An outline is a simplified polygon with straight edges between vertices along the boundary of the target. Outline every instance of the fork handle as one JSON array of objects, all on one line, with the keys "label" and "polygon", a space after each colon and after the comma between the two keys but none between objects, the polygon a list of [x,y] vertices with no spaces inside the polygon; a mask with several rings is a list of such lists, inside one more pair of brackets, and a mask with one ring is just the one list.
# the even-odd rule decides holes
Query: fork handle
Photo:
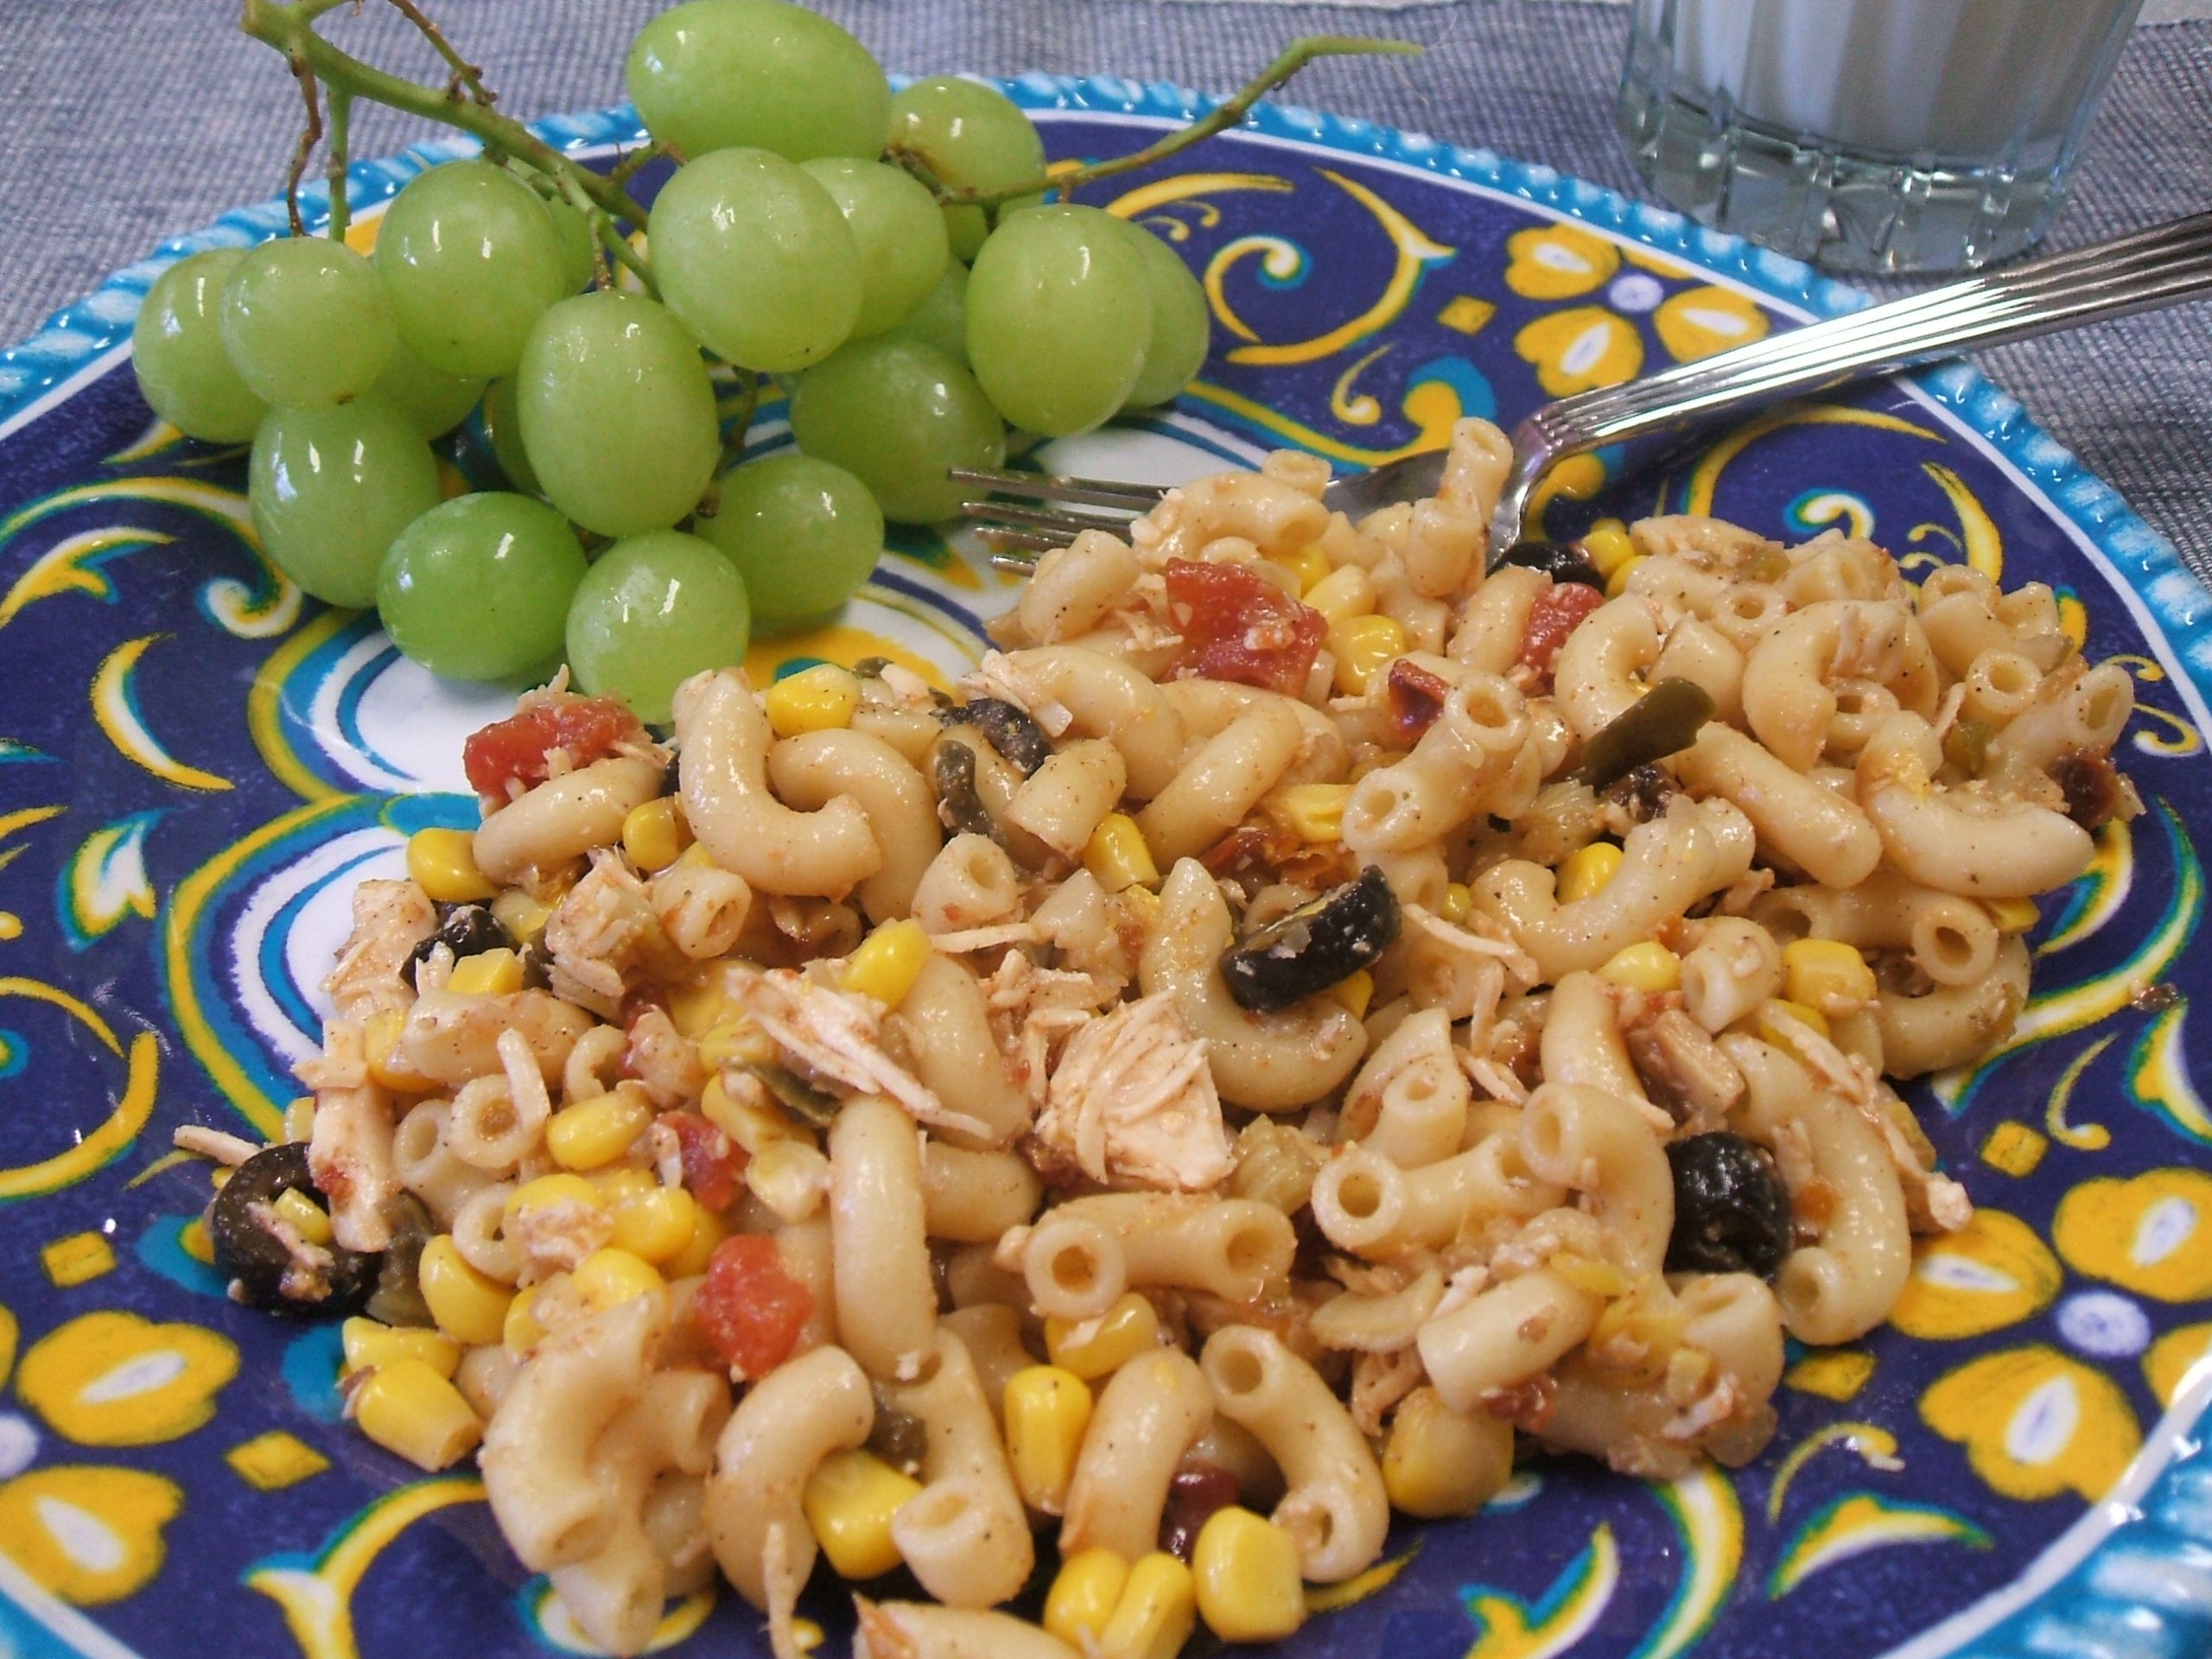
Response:
[{"label": "fork handle", "polygon": [[1626,384],[1571,396],[1540,408],[1514,429],[1515,467],[1499,509],[1497,525],[1516,537],[1529,493],[1541,475],[1563,456],[1647,435],[1680,429],[1730,410],[1955,355],[1965,349],[2024,339],[2094,321],[2153,309],[2212,290],[2212,213],[2204,212],[2087,247],[2037,259],[1780,334]]}]

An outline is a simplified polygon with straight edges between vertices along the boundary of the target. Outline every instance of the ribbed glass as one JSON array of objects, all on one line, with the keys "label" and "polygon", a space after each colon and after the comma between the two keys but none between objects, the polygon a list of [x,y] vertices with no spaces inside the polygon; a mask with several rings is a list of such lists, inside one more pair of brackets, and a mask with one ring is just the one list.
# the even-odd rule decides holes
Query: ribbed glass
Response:
[{"label": "ribbed glass", "polygon": [[2030,247],[2045,233],[2061,202],[2075,152],[2142,0],[1636,0],[1617,116],[1637,168],[1652,190],[1699,221],[1837,270],[1885,273],[1971,270]]}]

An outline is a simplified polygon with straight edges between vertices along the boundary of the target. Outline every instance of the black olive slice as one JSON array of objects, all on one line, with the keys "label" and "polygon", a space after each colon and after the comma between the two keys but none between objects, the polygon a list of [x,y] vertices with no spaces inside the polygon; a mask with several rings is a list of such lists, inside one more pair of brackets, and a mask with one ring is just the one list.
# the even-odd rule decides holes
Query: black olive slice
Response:
[{"label": "black olive slice", "polygon": [[1675,1217],[1664,1264],[1668,1272],[1749,1273],[1770,1281],[1792,1245],[1793,1223],[1789,1195],[1768,1155],[1744,1137],[1723,1130],[1673,1141],[1666,1149],[1675,1188]]},{"label": "black olive slice", "polygon": [[1401,919],[1399,904],[1380,868],[1369,866],[1357,879],[1319,897],[1263,928],[1224,954],[1221,969],[1231,998],[1248,1011],[1274,1012],[1339,983],[1374,962],[1397,936]]},{"label": "black olive slice", "polygon": [[1555,544],[1524,540],[1510,546],[1498,562],[1501,565],[1516,565],[1534,569],[1551,576],[1554,582],[1574,582],[1603,591],[1606,582],[1589,561],[1580,543]]},{"label": "black olive slice", "polygon": [[1585,745],[1579,778],[1594,790],[1601,791],[1637,767],[1680,752],[1695,741],[1701,726],[1714,714],[1714,702],[1706,690],[1686,679],[1670,677],[1656,684],[1642,697],[1592,736]]},{"label": "black olive slice", "polygon": [[319,1200],[321,1196],[313,1182],[305,1143],[293,1142],[263,1149],[234,1170],[210,1207],[208,1227],[217,1270],[238,1287],[237,1294],[249,1306],[300,1318],[327,1318],[359,1312],[378,1286],[379,1255],[350,1251],[334,1243],[319,1248],[332,1258],[327,1270],[303,1268],[266,1222],[266,1209],[285,1192],[296,1190]]},{"label": "black olive slice", "polygon": [[976,786],[976,756],[964,742],[939,741],[931,765],[932,779],[938,802],[938,815],[941,823],[955,834],[974,834],[997,840],[998,828],[982,803]]},{"label": "black olive slice", "polygon": [[419,944],[410,954],[404,971],[410,985],[415,982],[416,969],[429,958],[437,946],[444,944],[455,960],[498,949],[515,949],[515,941],[486,906],[474,904],[442,906],[440,925],[435,932]]},{"label": "black olive slice", "polygon": [[971,724],[978,728],[995,750],[1027,776],[1033,774],[1054,753],[1050,741],[1033,719],[1018,706],[997,698],[978,698],[941,710],[939,717],[944,725]]}]

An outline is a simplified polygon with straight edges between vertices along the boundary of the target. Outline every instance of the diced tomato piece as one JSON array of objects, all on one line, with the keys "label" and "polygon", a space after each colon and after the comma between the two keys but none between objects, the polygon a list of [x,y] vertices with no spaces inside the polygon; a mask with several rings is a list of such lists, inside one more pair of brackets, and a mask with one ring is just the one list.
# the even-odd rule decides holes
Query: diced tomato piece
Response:
[{"label": "diced tomato piece", "polygon": [[726,1209],[736,1198],[748,1158],[722,1130],[696,1113],[675,1111],[662,1114],[659,1119],[676,1133],[679,1143],[683,1185],[702,1205],[716,1211]]},{"label": "diced tomato piece", "polygon": [[1249,685],[1294,696],[1301,694],[1328,631],[1326,619],[1243,565],[1170,559],[1163,573],[1173,620],[1185,641],[1174,667],[1182,674]]},{"label": "diced tomato piece", "polygon": [[772,1237],[741,1234],[723,1240],[713,1251],[703,1282],[691,1306],[702,1332],[713,1349],[747,1379],[759,1379],[790,1357],[816,1306],[810,1288],[785,1270]]},{"label": "diced tomato piece", "polygon": [[1560,648],[1575,627],[1605,601],[1603,594],[1583,582],[1557,582],[1534,601],[1526,623],[1518,659],[1542,676],[1549,677]]},{"label": "diced tomato piece", "polygon": [[581,766],[604,758],[620,743],[644,736],[643,726],[621,699],[561,694],[543,696],[523,706],[515,715],[475,732],[464,743],[464,768],[469,783],[486,799],[504,804],[509,797],[511,782],[531,787],[548,778],[548,753],[556,749],[565,752],[572,766]]},{"label": "diced tomato piece", "polygon": [[1386,683],[1386,707],[1395,729],[1404,747],[1413,747],[1440,715],[1450,688],[1446,681],[1403,657],[1392,662]]}]

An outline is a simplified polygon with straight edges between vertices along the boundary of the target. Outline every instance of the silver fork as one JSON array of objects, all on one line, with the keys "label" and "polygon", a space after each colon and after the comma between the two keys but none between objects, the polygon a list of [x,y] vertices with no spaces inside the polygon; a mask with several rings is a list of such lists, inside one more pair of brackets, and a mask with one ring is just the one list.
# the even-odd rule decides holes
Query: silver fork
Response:
[{"label": "silver fork", "polygon": [[[1492,563],[1522,538],[1530,495],[1539,479],[1561,458],[1632,438],[1689,431],[1722,414],[1987,346],[2173,304],[2212,290],[2212,213],[2202,213],[1793,330],[1622,385],[1576,394],[1541,406],[1512,429],[1513,467],[1490,525]],[[1086,528],[1119,531],[1163,498],[1163,486],[990,470],[951,469],[953,480],[1001,495],[1112,510],[1089,513],[978,498],[963,502],[1000,564],[1021,569]],[[1417,454],[1330,483],[1323,500],[1355,519],[1384,506],[1433,495],[1441,477],[1444,451]]]}]

